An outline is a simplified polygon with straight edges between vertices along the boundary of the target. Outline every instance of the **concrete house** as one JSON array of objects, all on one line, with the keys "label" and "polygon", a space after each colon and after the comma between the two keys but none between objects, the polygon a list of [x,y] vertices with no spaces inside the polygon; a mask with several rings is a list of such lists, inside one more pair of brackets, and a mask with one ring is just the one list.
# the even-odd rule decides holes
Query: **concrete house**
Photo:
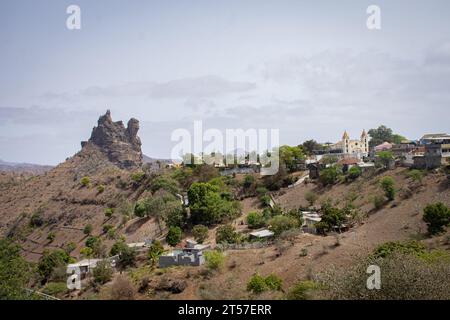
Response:
[{"label": "concrete house", "polygon": [[171,266],[199,266],[203,264],[205,260],[204,261],[203,251],[211,246],[198,244],[192,240],[187,240],[184,246],[180,248],[177,248],[167,254],[159,256],[159,267],[163,268]]}]

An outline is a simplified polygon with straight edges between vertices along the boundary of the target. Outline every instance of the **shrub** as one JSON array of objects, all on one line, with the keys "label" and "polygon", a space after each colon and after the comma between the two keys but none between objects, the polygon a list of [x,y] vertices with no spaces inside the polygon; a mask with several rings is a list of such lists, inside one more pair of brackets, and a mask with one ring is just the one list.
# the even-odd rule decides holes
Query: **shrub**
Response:
[{"label": "shrub", "polygon": [[104,233],[108,233],[110,230],[114,229],[114,226],[110,224],[105,224],[107,225],[104,225],[102,229]]},{"label": "shrub", "polygon": [[268,289],[271,290],[275,290],[279,291],[282,290],[282,283],[283,283],[282,279],[275,275],[275,274],[271,274],[265,278],[265,282]]},{"label": "shrub", "polygon": [[255,177],[252,175],[247,174],[244,178],[243,187],[247,189],[251,187],[255,182]]},{"label": "shrub", "polygon": [[416,241],[412,241],[404,242],[396,241],[398,242],[387,242],[380,245],[373,251],[372,256],[374,258],[385,258],[395,253],[407,254],[411,254],[417,256],[425,252],[425,246],[420,243]]},{"label": "shrub", "polygon": [[46,284],[43,290],[43,293],[53,296],[55,296],[66,293],[68,291],[67,284],[64,282],[50,282]]},{"label": "shrub", "polygon": [[319,177],[319,181],[324,185],[331,185],[336,183],[337,179],[339,174],[336,166],[331,166],[320,171]]},{"label": "shrub", "polygon": [[179,193],[180,192],[179,183],[174,179],[168,176],[162,175],[157,177],[152,181],[151,187],[151,191],[154,193],[159,190],[161,189],[173,194]]},{"label": "shrub", "polygon": [[69,254],[76,249],[77,245],[73,242],[70,242],[66,244],[65,249],[66,253]]},{"label": "shrub", "polygon": [[115,228],[112,228],[107,231],[107,235],[109,239],[115,239],[117,235],[116,236],[116,232]]},{"label": "shrub", "polygon": [[247,221],[248,226],[253,229],[263,227],[265,224],[265,219],[263,214],[259,212],[255,211],[253,211],[249,213],[246,219]]},{"label": "shrub", "polygon": [[93,236],[89,236],[91,237],[88,237],[85,243],[85,246],[90,248],[93,249],[94,249],[95,246],[100,240],[101,242],[100,238]]},{"label": "shrub", "polygon": [[263,187],[258,187],[256,190],[257,195],[261,196],[265,194],[267,194],[268,191],[267,188]]},{"label": "shrub", "polygon": [[86,235],[91,235],[93,228],[91,224],[88,224],[84,227],[83,232]]},{"label": "shrub", "polygon": [[158,240],[154,240],[148,251],[148,256],[152,265],[156,265],[160,256],[163,254],[164,250],[164,249],[161,243]]},{"label": "shrub", "polygon": [[288,294],[287,295],[287,299],[290,300],[307,300],[312,298],[312,292],[316,290],[320,289],[320,285],[318,283],[311,281],[305,280],[307,281],[301,281],[296,284],[290,289]]},{"label": "shrub", "polygon": [[224,255],[221,251],[214,250],[212,251],[206,251],[204,254],[207,268],[211,270],[216,270],[220,269],[223,265],[225,260],[225,256]]},{"label": "shrub", "polygon": [[54,232],[50,232],[49,234],[48,232],[47,239],[49,242],[53,242],[56,237],[56,234]]},{"label": "shrub", "polygon": [[421,183],[423,178],[423,172],[419,170],[415,169],[414,169],[410,171],[409,171],[407,175],[409,178],[416,182],[417,182]]},{"label": "shrub", "polygon": [[262,206],[265,207],[269,207],[271,202],[271,199],[269,195],[265,194],[264,194],[259,198]]},{"label": "shrub", "polygon": [[30,225],[33,227],[40,227],[44,224],[44,220],[41,216],[40,213],[34,213],[31,217],[30,221]]},{"label": "shrub", "polygon": [[93,271],[94,282],[100,284],[104,284],[111,280],[113,273],[113,271],[109,262],[105,260],[101,260],[103,261],[99,261]]},{"label": "shrub", "polygon": [[375,195],[372,200],[373,203],[376,210],[377,210],[381,209],[385,202],[385,198],[379,195]]},{"label": "shrub", "polygon": [[114,282],[112,285],[111,290],[111,300],[133,300],[135,295],[135,289],[131,282],[124,276],[119,276]]},{"label": "shrub", "polygon": [[52,251],[45,250],[38,263],[37,269],[39,274],[44,281],[49,280],[54,270],[59,267],[64,267],[71,261],[70,257],[64,250],[59,249]]},{"label": "shrub", "polygon": [[84,176],[81,180],[81,182],[80,180],[82,186],[84,187],[88,187],[90,183],[90,178],[88,176]]},{"label": "shrub", "polygon": [[297,219],[287,216],[282,215],[278,215],[273,217],[273,218],[269,220],[269,225],[270,225],[269,229],[274,232],[275,236],[279,235],[284,231],[299,227],[299,225]]},{"label": "shrub", "polygon": [[180,227],[179,227],[174,226],[170,227],[167,235],[166,238],[167,243],[171,246],[175,246],[176,245],[181,241],[182,237],[182,231]]},{"label": "shrub", "polygon": [[208,235],[208,229],[206,226],[202,225],[197,225],[193,227],[192,232],[193,235],[196,242],[197,241],[198,243],[202,243],[207,239]]},{"label": "shrub", "polygon": [[383,178],[380,183],[382,189],[385,193],[385,195],[390,201],[394,200],[396,191],[395,188],[395,183],[393,178],[389,176],[387,176]]},{"label": "shrub", "polygon": [[317,201],[318,197],[319,196],[315,193],[311,191],[307,191],[304,197],[307,202],[308,202],[309,206],[313,206],[316,201]]},{"label": "shrub", "polygon": [[255,273],[250,279],[247,285],[247,291],[254,292],[252,293],[258,294],[263,292],[267,290],[267,285],[265,280],[264,277],[263,277],[257,273]]},{"label": "shrub", "polygon": [[107,218],[111,218],[113,216],[114,212],[114,208],[106,208],[104,212],[104,213]]},{"label": "shrub", "polygon": [[444,203],[439,202],[434,204],[430,204],[425,207],[423,211],[424,211],[423,219],[426,223],[428,227],[428,232],[432,235],[440,233],[444,231],[444,227],[448,226],[450,223],[450,209]]},{"label": "shrub", "polygon": [[132,181],[137,183],[141,181],[144,178],[145,174],[144,172],[140,171],[136,172],[135,172],[131,174],[131,179]]},{"label": "shrub", "polygon": [[354,166],[349,169],[347,177],[349,178],[347,179],[353,180],[357,179],[362,173],[362,171],[360,167],[358,166]]},{"label": "shrub", "polygon": [[239,234],[236,232],[234,227],[230,225],[225,225],[218,227],[216,231],[216,243],[237,243],[239,240]]},{"label": "shrub", "polygon": [[102,185],[98,185],[97,188],[97,192],[99,193],[103,193],[105,190],[105,185],[101,184]]}]

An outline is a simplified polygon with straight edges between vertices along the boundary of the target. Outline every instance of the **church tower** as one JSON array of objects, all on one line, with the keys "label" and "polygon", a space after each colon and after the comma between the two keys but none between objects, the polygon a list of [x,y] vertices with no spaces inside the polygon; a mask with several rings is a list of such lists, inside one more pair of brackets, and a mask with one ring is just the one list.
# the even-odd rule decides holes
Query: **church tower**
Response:
[{"label": "church tower", "polygon": [[363,147],[363,152],[367,154],[369,153],[369,142],[368,135],[365,130],[366,129],[363,129],[360,140]]},{"label": "church tower", "polygon": [[343,152],[345,153],[349,153],[349,136],[347,132],[345,131],[342,138],[344,146],[344,148]]}]

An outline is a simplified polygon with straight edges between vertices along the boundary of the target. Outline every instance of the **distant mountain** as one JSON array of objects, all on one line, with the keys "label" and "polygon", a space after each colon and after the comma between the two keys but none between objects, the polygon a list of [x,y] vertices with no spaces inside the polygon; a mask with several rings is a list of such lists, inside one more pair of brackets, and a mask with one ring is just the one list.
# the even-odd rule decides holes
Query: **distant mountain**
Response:
[{"label": "distant mountain", "polygon": [[0,171],[12,172],[19,173],[24,173],[41,174],[51,170],[53,166],[46,165],[42,165],[27,163],[22,163],[6,162],[0,159]]},{"label": "distant mountain", "polygon": [[152,164],[158,162],[158,161],[164,164],[167,164],[172,163],[172,160],[168,159],[164,159],[154,158],[147,156],[144,153],[143,156],[143,163],[148,163]]}]

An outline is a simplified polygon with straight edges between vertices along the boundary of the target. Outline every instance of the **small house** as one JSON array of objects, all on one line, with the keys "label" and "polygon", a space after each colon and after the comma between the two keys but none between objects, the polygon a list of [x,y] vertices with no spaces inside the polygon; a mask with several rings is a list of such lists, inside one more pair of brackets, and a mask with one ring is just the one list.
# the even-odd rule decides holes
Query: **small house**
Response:
[{"label": "small house", "polygon": [[303,223],[302,227],[303,231],[309,233],[313,233],[313,234],[317,233],[317,228],[316,230],[315,224],[321,221],[322,220],[319,214],[307,211],[303,211],[302,213]]},{"label": "small house", "polygon": [[188,240],[183,243],[181,247],[177,247],[172,251],[159,257],[159,267],[163,268],[171,266],[199,266],[203,264],[204,260],[203,251],[211,246],[210,245],[200,244],[192,240]]}]

